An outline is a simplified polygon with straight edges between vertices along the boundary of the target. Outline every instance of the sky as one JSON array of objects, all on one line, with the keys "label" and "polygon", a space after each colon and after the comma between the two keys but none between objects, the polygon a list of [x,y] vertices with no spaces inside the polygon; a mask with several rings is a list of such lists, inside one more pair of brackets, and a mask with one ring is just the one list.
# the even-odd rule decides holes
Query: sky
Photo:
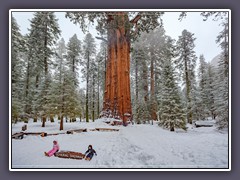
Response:
[{"label": "sky", "polygon": [[[219,21],[213,21],[210,17],[207,21],[203,21],[203,17],[201,17],[199,12],[188,12],[187,17],[180,21],[178,19],[180,12],[166,12],[162,17],[163,21],[163,25],[167,35],[171,36],[173,39],[178,40],[178,38],[181,34],[184,28],[194,34],[195,39],[196,37],[195,44],[196,45],[195,50],[198,58],[202,53],[208,63],[216,56],[221,52],[220,46],[215,42],[217,36],[222,29]],[[61,35],[64,39],[66,44],[75,33],[81,41],[83,39],[85,35],[81,30],[78,25],[74,25],[69,19],[65,18],[65,12],[55,12],[56,16],[58,20],[59,26],[62,32]],[[13,16],[16,18],[17,22],[20,27],[21,32],[23,35],[29,33],[28,29],[30,28],[30,20],[33,16],[33,12],[13,12]],[[97,32],[93,26],[89,26],[89,31],[93,36],[97,36]],[[95,39],[97,43],[100,43],[100,40]]]}]

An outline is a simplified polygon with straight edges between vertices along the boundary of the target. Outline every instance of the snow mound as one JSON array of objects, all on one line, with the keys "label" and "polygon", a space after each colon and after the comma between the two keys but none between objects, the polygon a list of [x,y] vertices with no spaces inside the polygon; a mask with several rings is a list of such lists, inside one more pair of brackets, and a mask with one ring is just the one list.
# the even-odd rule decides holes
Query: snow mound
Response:
[{"label": "snow mound", "polygon": [[[217,131],[215,127],[197,128],[189,128],[185,133],[173,132],[163,129],[156,124],[134,124],[126,127],[122,126],[118,126],[119,131],[108,131],[104,132],[96,131],[91,131],[69,134],[62,134],[54,136],[48,136],[44,137],[27,135],[21,140],[12,139],[11,145],[12,149],[11,156],[12,168],[16,169],[21,168],[111,168],[228,168],[228,134]],[[60,146],[60,150],[72,151],[76,152],[85,153],[89,144],[91,144],[98,154],[90,162],[83,160],[56,158],[58,157],[48,157],[44,156],[44,152],[50,150],[53,144],[53,140],[57,140]],[[91,129],[105,127],[112,128],[112,126],[104,122],[113,119],[99,119],[88,123],[84,122],[64,123],[64,131],[75,129],[84,128]],[[55,121],[54,123],[46,122],[46,127],[42,128],[40,122],[34,123],[29,121],[27,131],[32,132],[59,132],[59,122]],[[12,132],[19,132],[24,123],[12,124]]]}]

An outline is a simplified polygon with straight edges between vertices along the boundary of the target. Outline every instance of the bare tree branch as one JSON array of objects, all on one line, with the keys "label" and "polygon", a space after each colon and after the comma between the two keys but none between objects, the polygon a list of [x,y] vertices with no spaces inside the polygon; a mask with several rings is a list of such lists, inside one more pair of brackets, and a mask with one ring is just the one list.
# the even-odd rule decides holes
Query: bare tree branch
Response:
[{"label": "bare tree branch", "polygon": [[94,38],[101,40],[105,42],[108,42],[105,38],[101,37],[94,36],[96,37]]},{"label": "bare tree branch", "polygon": [[136,24],[141,17],[141,15],[137,14],[139,15],[137,15],[131,20],[130,21],[131,23]]}]

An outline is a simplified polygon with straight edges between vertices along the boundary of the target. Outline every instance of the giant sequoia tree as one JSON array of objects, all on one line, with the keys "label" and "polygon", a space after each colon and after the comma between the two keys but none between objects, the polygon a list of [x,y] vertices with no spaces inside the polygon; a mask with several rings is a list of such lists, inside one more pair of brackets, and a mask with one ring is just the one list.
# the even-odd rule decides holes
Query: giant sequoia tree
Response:
[{"label": "giant sequoia tree", "polygon": [[79,24],[82,30],[86,30],[88,22],[94,24],[94,21],[98,23],[96,28],[102,36],[107,30],[107,38],[103,41],[107,41],[108,47],[108,55],[106,75],[106,81],[104,97],[103,111],[102,115],[109,117],[120,118],[125,123],[132,114],[130,91],[130,46],[131,40],[133,40],[143,31],[148,31],[153,29],[159,25],[158,17],[163,13],[159,12],[67,12],[66,17],[70,18],[71,21],[76,24]]}]

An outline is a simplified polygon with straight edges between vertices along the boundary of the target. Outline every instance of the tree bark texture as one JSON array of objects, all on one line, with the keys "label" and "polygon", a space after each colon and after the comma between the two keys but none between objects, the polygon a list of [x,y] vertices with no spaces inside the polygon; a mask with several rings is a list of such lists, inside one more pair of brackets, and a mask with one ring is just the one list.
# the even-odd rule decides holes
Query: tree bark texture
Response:
[{"label": "tree bark texture", "polygon": [[106,72],[106,80],[104,97],[103,112],[103,116],[110,117],[118,119],[122,119],[125,125],[126,122],[132,114],[131,102],[130,91],[130,40],[128,36],[129,34],[129,29],[127,29],[127,23],[129,23],[128,16],[127,18],[126,12],[118,12],[118,16],[113,19],[109,19],[108,40],[108,52]]}]

